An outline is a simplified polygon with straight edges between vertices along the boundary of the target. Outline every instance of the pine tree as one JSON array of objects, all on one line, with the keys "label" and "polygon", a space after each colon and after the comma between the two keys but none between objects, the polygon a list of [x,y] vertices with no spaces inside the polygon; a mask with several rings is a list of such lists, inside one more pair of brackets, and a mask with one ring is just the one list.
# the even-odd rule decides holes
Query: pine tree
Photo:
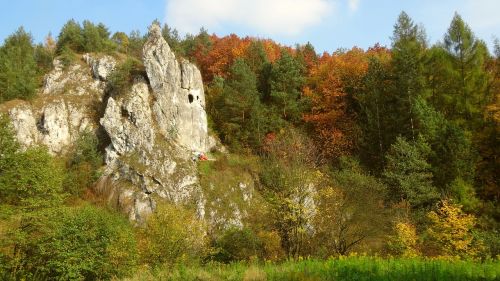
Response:
[{"label": "pine tree", "polygon": [[414,141],[417,135],[415,124],[416,123],[414,109],[415,99],[423,95],[424,91],[423,60],[423,56],[425,48],[425,34],[422,28],[416,25],[406,13],[402,12],[398,18],[397,22],[394,27],[392,47],[392,73],[394,81],[394,97],[396,101],[395,107],[392,115],[399,129],[400,134]]},{"label": "pine tree", "polygon": [[415,143],[411,143],[402,138],[398,137],[396,141],[391,147],[386,157],[387,164],[383,174],[385,180],[387,184],[392,191],[391,200],[406,200],[414,208],[429,207],[438,197],[438,192],[432,184],[432,178],[431,167],[425,158],[426,154],[430,151],[427,145],[420,137]]},{"label": "pine tree", "polygon": [[360,148],[360,155],[364,161],[372,170],[379,171],[383,168],[385,161],[385,155],[390,146],[396,138],[397,134],[397,129],[391,119],[392,114],[389,110],[391,109],[394,102],[392,97],[389,93],[392,84],[390,78],[389,66],[378,58],[374,57],[370,59],[367,72],[364,78],[364,89],[355,95],[358,109],[358,124],[362,131],[359,142]]},{"label": "pine tree", "polygon": [[21,26],[17,31],[6,39],[4,44],[0,49],[0,102],[18,98],[27,99],[34,97],[39,81],[39,73],[35,57],[35,50],[32,44],[32,36],[23,29]]},{"label": "pine tree", "polygon": [[173,28],[172,28],[166,24],[165,23],[162,29],[162,35],[170,47],[175,53],[182,54],[181,43],[181,38],[177,29]]},{"label": "pine tree", "polygon": [[81,52],[84,48],[84,39],[82,35],[82,28],[79,23],[72,19],[64,25],[59,34],[57,44],[57,53],[60,54],[65,46],[76,52]]},{"label": "pine tree", "polygon": [[445,92],[439,94],[447,96],[443,99],[450,102],[444,105],[446,107],[451,107],[453,110],[448,110],[451,118],[456,120],[470,128],[478,125],[478,119],[480,119],[484,108],[488,100],[486,88],[488,79],[484,68],[485,60],[488,54],[485,43],[477,39],[469,27],[463,20],[460,15],[455,14],[444,40],[443,46],[447,53],[451,68],[449,71],[443,73],[450,80],[449,85]]},{"label": "pine tree", "polygon": [[216,124],[224,142],[236,148],[244,147],[249,145],[254,147],[258,146],[263,137],[266,132],[264,117],[262,114],[263,109],[260,103],[256,77],[249,67],[243,59],[237,59],[230,69],[230,75],[224,85],[221,93],[214,102],[220,110],[216,114]]},{"label": "pine tree", "polygon": [[301,98],[301,92],[304,82],[305,82],[303,65],[295,58],[285,50],[282,50],[280,59],[275,62],[271,69],[269,80],[271,101],[275,108],[274,110],[280,113],[282,119],[293,122],[297,122],[301,119],[302,105],[300,98]]},{"label": "pine tree", "polygon": [[431,149],[429,160],[432,166],[434,185],[445,191],[454,180],[460,179],[472,184],[474,176],[474,156],[472,144],[469,135],[461,128],[453,122],[446,119],[441,113],[437,111],[423,99],[416,100],[415,112],[418,120],[419,134],[424,137],[429,144]]}]

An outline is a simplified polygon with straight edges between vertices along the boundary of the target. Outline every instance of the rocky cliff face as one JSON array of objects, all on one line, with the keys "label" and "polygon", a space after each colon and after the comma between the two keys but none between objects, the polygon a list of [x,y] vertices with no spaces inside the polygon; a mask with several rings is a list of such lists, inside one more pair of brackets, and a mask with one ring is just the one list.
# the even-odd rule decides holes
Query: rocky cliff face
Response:
[{"label": "rocky cliff face", "polygon": [[[160,26],[153,24],[150,28],[148,39],[143,50],[143,60],[147,77],[136,76],[129,91],[118,96],[107,97],[106,88],[107,79],[118,63],[117,58],[85,53],[77,63],[64,67],[60,60],[54,60],[54,68],[46,77],[38,98],[31,102],[15,101],[0,105],[0,112],[5,112],[10,116],[18,139],[23,147],[39,144],[47,146],[50,152],[55,155],[64,154],[78,138],[82,131],[103,131],[109,138],[109,144],[105,150],[105,165],[102,176],[95,189],[130,216],[131,220],[142,221],[146,215],[154,210],[158,199],[195,206],[200,217],[206,217],[208,221],[240,226],[244,211],[234,202],[225,202],[231,206],[231,212],[216,211],[226,194],[215,197],[211,195],[207,197],[201,187],[196,164],[192,159],[194,153],[207,151],[217,144],[208,134],[203,84],[200,72],[197,67],[186,60],[178,61],[161,34]],[[239,196],[239,189],[236,185],[232,190]],[[251,182],[243,182],[240,186],[250,186]],[[245,205],[251,204],[245,199]]]},{"label": "rocky cliff face", "polygon": [[154,198],[159,197],[178,203],[191,203],[196,205],[200,216],[204,216],[204,198],[198,181],[196,165],[191,159],[194,152],[207,152],[208,135],[203,84],[199,70],[187,61],[178,62],[161,34],[159,25],[151,25],[149,36],[143,50],[143,59],[152,92],[143,78],[137,78],[129,92],[123,96],[117,98],[109,97],[103,118],[99,121],[111,139],[111,144],[106,150],[107,175],[116,186],[127,186],[119,193],[117,200],[120,207],[129,213],[131,219],[138,220],[154,209]]},{"label": "rocky cliff face", "polygon": [[177,61],[174,54],[162,36],[160,27],[157,25],[152,25],[150,29],[149,37],[143,49],[143,59],[146,70],[153,92],[154,101],[152,106],[152,110],[159,125],[159,131],[165,138],[174,140],[179,144],[189,149],[199,151],[207,151],[207,121],[205,109],[205,101],[202,78],[200,73],[196,66],[185,60]]},{"label": "rocky cliff face", "polygon": [[[21,101],[12,101],[0,106],[0,111],[6,112],[11,119],[19,142],[24,148],[36,144],[45,145],[52,154],[60,154],[65,152],[75,141],[82,131],[94,131],[98,128],[97,119],[97,105],[103,102],[105,86],[105,77],[101,79],[93,79],[94,75],[98,76],[97,72],[92,71],[95,65],[100,64],[103,59],[113,61],[105,68],[108,73],[112,71],[116,62],[111,57],[103,58],[94,57],[88,66],[81,61],[65,68],[60,60],[54,60],[54,69],[45,77],[44,86],[39,91],[39,98],[31,102]],[[104,67],[95,71],[103,72]],[[83,57],[92,58],[88,54]]]}]

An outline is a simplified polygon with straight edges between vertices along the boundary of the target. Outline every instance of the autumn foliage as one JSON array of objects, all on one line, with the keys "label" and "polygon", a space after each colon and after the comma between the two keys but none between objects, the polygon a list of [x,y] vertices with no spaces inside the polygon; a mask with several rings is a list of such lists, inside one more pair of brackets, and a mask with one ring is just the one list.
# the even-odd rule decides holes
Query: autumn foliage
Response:
[{"label": "autumn foliage", "polygon": [[312,102],[312,111],[304,116],[305,121],[311,124],[316,132],[321,148],[321,152],[324,157],[338,157],[349,153],[354,148],[356,132],[356,122],[354,112],[349,110],[349,105],[353,91],[358,90],[362,87],[362,79],[367,69],[368,65],[367,54],[362,50],[358,48],[354,48],[346,52],[338,52],[331,55],[325,53],[320,59],[318,65],[312,68],[308,85],[304,90],[304,94],[310,98]]}]

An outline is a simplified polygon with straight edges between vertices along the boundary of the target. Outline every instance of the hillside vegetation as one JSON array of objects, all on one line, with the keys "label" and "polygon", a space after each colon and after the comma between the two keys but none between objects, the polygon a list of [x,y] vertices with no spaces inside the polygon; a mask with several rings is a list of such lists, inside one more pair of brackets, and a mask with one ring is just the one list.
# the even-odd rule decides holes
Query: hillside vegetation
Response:
[{"label": "hillside vegetation", "polygon": [[[395,22],[391,47],[376,45],[366,50],[355,47],[318,55],[312,44],[284,46],[271,40],[231,35],[219,38],[203,29],[196,35],[179,36],[176,30],[164,25],[161,33],[176,55],[196,63],[203,74],[210,131],[217,136],[229,152],[209,155],[217,160],[197,163],[200,182],[208,200],[217,203],[217,212],[231,212],[233,204],[248,205],[241,226],[227,228],[223,222],[211,224],[196,214],[193,207],[159,202],[155,212],[142,224],[136,225],[115,209],[93,188],[100,177],[105,139],[92,133],[83,134],[67,154],[52,157],[43,146],[21,149],[7,116],[0,113],[0,279],[5,280],[429,280],[498,280],[500,248],[499,166],[500,84],[500,42],[495,41],[493,54],[457,13],[442,41],[430,46],[423,29],[403,11]],[[137,32],[111,34],[105,24],[69,20],[55,39],[49,35],[43,44],[34,44],[32,36],[21,27],[0,46],[0,103],[7,106],[18,99],[34,101],[54,58],[59,58],[66,67],[80,60],[82,53],[108,54],[121,62],[109,79],[107,94],[116,97],[130,88],[134,75],[143,72],[142,49],[146,37]],[[253,203],[229,197],[243,180],[251,181],[256,192]]]}]

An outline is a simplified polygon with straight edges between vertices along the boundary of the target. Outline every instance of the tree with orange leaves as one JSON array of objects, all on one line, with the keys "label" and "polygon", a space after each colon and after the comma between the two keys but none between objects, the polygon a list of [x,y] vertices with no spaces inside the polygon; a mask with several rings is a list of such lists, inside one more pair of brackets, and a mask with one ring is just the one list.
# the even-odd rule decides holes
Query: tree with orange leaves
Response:
[{"label": "tree with orange leaves", "polygon": [[363,77],[367,70],[368,64],[367,56],[362,49],[355,48],[346,52],[337,52],[332,55],[325,54],[319,59],[319,64],[311,69],[311,74],[309,78],[308,85],[304,90],[304,94],[312,99],[312,111],[304,116],[305,121],[311,124],[315,130],[323,158],[328,159],[332,157],[338,157],[349,153],[354,149],[357,130],[356,128],[355,115],[350,106],[354,93],[360,90],[363,85]]},{"label": "tree with orange leaves", "polygon": [[210,36],[210,40],[212,44],[210,50],[205,54],[201,54],[197,57],[197,61],[201,69],[205,79],[208,82],[212,81],[215,76],[226,77],[228,76],[230,68],[237,58],[242,57],[246,49],[250,44],[251,42],[249,38],[242,39],[232,33],[231,35],[220,38],[214,35]]}]

